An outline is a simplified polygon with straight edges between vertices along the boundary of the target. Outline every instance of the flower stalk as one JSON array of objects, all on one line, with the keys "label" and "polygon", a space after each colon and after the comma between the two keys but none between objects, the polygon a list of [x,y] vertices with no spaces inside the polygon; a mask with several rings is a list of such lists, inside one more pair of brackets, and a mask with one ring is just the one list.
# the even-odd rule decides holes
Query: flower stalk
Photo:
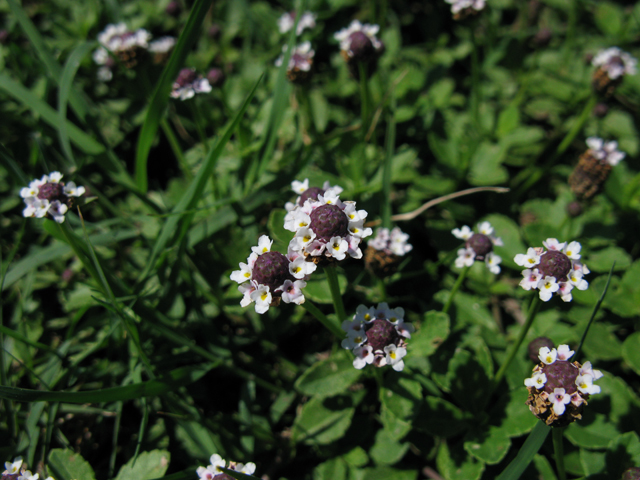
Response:
[{"label": "flower stalk", "polygon": [[[324,267],[332,298],[334,304],[334,308],[340,322],[341,322],[347,318],[346,312],[341,296],[337,272],[334,265],[329,265]],[[342,331],[340,335],[344,335]]]},{"label": "flower stalk", "polygon": [[461,271],[458,278],[455,283],[452,289],[445,305],[442,312],[447,314],[451,306],[454,298],[461,285],[465,279],[468,272],[470,268],[469,266],[465,266]]},{"label": "flower stalk", "polygon": [[556,465],[556,468],[559,480],[566,480],[566,474],[564,464],[563,439],[563,434],[565,427],[559,427],[555,428],[552,428],[552,437],[554,449],[554,453]]},{"label": "flower stalk", "polygon": [[306,311],[315,317],[321,323],[333,334],[340,339],[344,338],[345,333],[340,327],[333,322],[325,315],[320,310],[316,305],[308,300],[302,304]]}]

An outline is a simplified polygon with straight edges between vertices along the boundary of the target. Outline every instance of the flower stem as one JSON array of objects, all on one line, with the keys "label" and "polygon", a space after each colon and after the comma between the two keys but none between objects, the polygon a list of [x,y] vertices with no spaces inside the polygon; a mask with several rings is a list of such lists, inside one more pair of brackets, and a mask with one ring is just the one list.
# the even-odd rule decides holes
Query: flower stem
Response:
[{"label": "flower stem", "polygon": [[345,337],[345,332],[341,328],[333,322],[325,315],[320,311],[318,307],[308,300],[306,300],[301,306],[306,310],[318,320],[332,333],[340,339]]},{"label": "flower stem", "polygon": [[456,293],[460,287],[466,276],[470,268],[469,266],[465,266],[460,273],[458,278],[455,283],[452,289],[445,305],[442,311],[443,313],[447,313],[451,306]]},{"label": "flower stem", "polygon": [[531,326],[541,305],[540,299],[538,295],[535,295],[531,302],[527,318],[525,323],[522,327],[516,341],[512,346],[508,354],[506,359],[494,377],[493,388],[495,390],[503,378],[507,368],[513,360],[518,350]]},{"label": "flower stem", "polygon": [[476,133],[479,134],[480,130],[479,107],[480,103],[480,67],[478,57],[478,47],[475,34],[472,30],[471,37],[472,35],[472,48],[471,57],[472,61],[471,68],[472,79],[470,104],[471,110],[471,116]]},{"label": "flower stem", "polygon": [[559,480],[566,480],[566,474],[564,464],[563,441],[563,434],[565,427],[556,427],[552,429],[552,437],[554,449],[554,453],[556,465],[556,468]]},{"label": "flower stem", "polygon": [[346,310],[345,310],[340,291],[338,278],[337,271],[335,265],[329,265],[324,268],[329,286],[334,305],[335,311],[337,315],[340,322],[341,322],[347,318]]},{"label": "flower stem", "polygon": [[359,61],[358,64],[358,68],[360,84],[361,102],[362,136],[366,136],[368,129],[368,122],[370,114],[370,95],[368,83],[366,63]]}]

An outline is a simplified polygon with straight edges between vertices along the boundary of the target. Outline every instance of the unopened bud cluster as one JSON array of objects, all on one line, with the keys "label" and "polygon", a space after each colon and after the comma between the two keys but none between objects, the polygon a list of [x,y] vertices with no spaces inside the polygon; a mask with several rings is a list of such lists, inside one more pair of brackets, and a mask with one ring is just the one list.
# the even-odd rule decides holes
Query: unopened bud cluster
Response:
[{"label": "unopened bud cluster", "polygon": [[625,157],[625,153],[618,150],[618,145],[616,141],[612,141],[606,142],[598,137],[589,137],[586,141],[589,149],[580,156],[579,162],[569,177],[568,182],[572,191],[577,198],[582,199],[588,199],[594,196],[599,191],[611,172],[612,167],[616,166]]},{"label": "unopened bud cluster", "polygon": [[590,272],[586,265],[580,262],[581,245],[577,242],[560,242],[554,238],[549,238],[542,244],[548,249],[540,248],[529,248],[526,254],[517,254],[514,259],[515,263],[526,268],[522,273],[524,277],[519,284],[526,290],[538,289],[541,301],[549,301],[554,294],[560,295],[563,301],[568,302],[572,300],[571,291],[575,288],[585,291],[588,287],[588,282],[582,277]]},{"label": "unopened bud cluster", "polygon": [[540,362],[533,370],[533,376],[523,381],[529,392],[527,404],[533,414],[550,426],[561,427],[581,418],[583,408],[590,396],[601,392],[601,388],[593,383],[604,375],[601,372],[593,369],[589,361],[582,365],[577,362],[568,362],[573,354],[568,345],[560,345],[557,349],[545,347],[540,348],[538,357]]},{"label": "unopened bud cluster", "polygon": [[404,322],[404,310],[399,307],[391,310],[386,303],[380,303],[376,308],[359,305],[352,320],[345,320],[342,324],[342,328],[346,333],[346,337],[342,342],[342,347],[351,350],[355,357],[353,364],[356,369],[363,369],[368,363],[378,367],[389,365],[396,371],[402,371],[405,363],[402,359],[406,354],[406,341],[414,330],[413,325]]}]

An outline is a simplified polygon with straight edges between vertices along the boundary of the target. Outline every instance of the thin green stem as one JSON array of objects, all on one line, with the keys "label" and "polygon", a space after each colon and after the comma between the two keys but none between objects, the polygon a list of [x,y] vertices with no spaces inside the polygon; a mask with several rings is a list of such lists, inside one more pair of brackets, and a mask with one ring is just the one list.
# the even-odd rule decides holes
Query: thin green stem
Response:
[{"label": "thin green stem", "polygon": [[346,312],[341,296],[337,272],[335,265],[329,265],[324,268],[329,286],[334,305],[335,311],[337,315],[340,322],[341,322],[347,318]]},{"label": "thin green stem", "polygon": [[310,301],[306,300],[302,305],[303,308],[312,315],[326,327],[332,333],[340,339],[345,338],[345,331],[343,331],[341,327],[337,325],[333,322],[325,315]]},{"label": "thin green stem", "polygon": [[363,137],[366,136],[369,124],[368,123],[370,115],[370,97],[367,74],[367,68],[364,62],[360,61],[358,64],[358,68],[361,99],[361,110],[362,128],[361,130]]},{"label": "thin green stem", "polygon": [[192,179],[193,175],[185,159],[179,144],[178,140],[171,127],[165,118],[160,119],[160,125],[166,137],[175,156],[179,166],[182,172],[186,179]]},{"label": "thin green stem", "polygon": [[374,378],[375,378],[378,389],[378,397],[380,402],[382,402],[383,398],[384,390],[383,369],[381,368],[373,368],[372,371]]},{"label": "thin green stem", "polygon": [[203,126],[202,118],[198,107],[195,103],[195,99],[188,102],[190,106],[193,116],[193,120],[206,153],[208,146],[207,140]]},{"label": "thin green stem", "polygon": [[391,229],[391,194],[392,160],[395,153],[396,133],[396,126],[394,116],[396,101],[392,91],[391,93],[390,108],[388,116],[387,128],[385,138],[385,144],[386,156],[383,169],[382,190],[383,195],[381,212],[382,222],[381,227]]},{"label": "thin green stem", "polygon": [[455,283],[452,289],[445,305],[442,311],[443,313],[447,313],[451,306],[456,293],[459,289],[465,278],[470,268],[469,266],[465,266],[460,273],[458,278]]},{"label": "thin green stem", "polygon": [[471,58],[472,62],[471,67],[471,79],[472,83],[471,88],[471,115],[474,127],[477,133],[480,133],[479,107],[480,103],[480,68],[478,56],[478,48],[475,35],[472,31],[472,47]]},{"label": "thin green stem", "polygon": [[539,296],[536,293],[531,302],[527,318],[519,333],[518,337],[515,342],[511,347],[506,359],[494,377],[493,388],[495,390],[501,381],[508,367],[513,360],[519,348],[527,334],[539,310],[541,303]]},{"label": "thin green stem", "polygon": [[556,468],[559,480],[566,480],[566,474],[564,464],[563,439],[563,434],[565,427],[556,427],[552,429],[552,437],[554,449],[554,453],[556,465]]}]

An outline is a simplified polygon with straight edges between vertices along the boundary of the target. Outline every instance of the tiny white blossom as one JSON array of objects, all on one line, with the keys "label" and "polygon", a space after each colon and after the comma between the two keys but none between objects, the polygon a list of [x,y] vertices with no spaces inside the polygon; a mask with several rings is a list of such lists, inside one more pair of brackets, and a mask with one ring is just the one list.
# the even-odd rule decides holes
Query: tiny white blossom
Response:
[{"label": "tiny white blossom", "polygon": [[458,256],[455,261],[455,266],[458,268],[462,268],[465,266],[472,266],[474,262],[476,254],[474,250],[470,248],[463,248],[458,250]]},{"label": "tiny white blossom", "polygon": [[574,352],[574,351],[570,350],[570,346],[564,344],[563,345],[559,345],[557,349],[557,359],[562,361],[566,361],[573,356]]},{"label": "tiny white blossom", "polygon": [[336,258],[336,260],[343,260],[347,253],[348,248],[348,244],[346,240],[341,237],[332,237],[328,244],[328,248],[330,249],[332,257]]},{"label": "tiny white blossom", "polygon": [[397,347],[394,343],[383,348],[386,355],[385,359],[387,364],[392,366],[395,371],[402,371],[404,367],[404,363],[402,359],[407,354],[406,348],[402,347]]},{"label": "tiny white blossom", "polygon": [[272,295],[268,286],[260,284],[250,295],[251,299],[255,302],[255,311],[260,314],[265,313],[269,308],[272,301]]},{"label": "tiny white blossom", "polygon": [[79,197],[85,194],[85,187],[81,186],[76,186],[75,182],[69,182],[64,186],[63,190],[66,195],[70,196]]},{"label": "tiny white blossom", "polygon": [[526,254],[518,254],[514,257],[514,261],[517,265],[527,267],[531,267],[540,264],[540,255],[536,250],[536,249],[529,247]]},{"label": "tiny white blossom", "polygon": [[601,388],[598,386],[593,384],[593,377],[590,375],[579,375],[576,379],[575,383],[579,391],[583,393],[590,394],[597,394],[601,392]]},{"label": "tiny white blossom", "polygon": [[538,358],[544,363],[548,365],[552,364],[556,361],[557,357],[557,350],[554,348],[550,350],[548,347],[540,347]]},{"label": "tiny white blossom", "polygon": [[260,255],[264,253],[269,252],[273,243],[273,241],[266,235],[262,235],[259,239],[258,246],[252,247],[252,251],[257,254]]},{"label": "tiny white blossom", "polygon": [[537,372],[530,378],[525,379],[524,384],[528,387],[534,387],[537,389],[543,388],[547,380],[546,374],[541,372]]},{"label": "tiny white blossom", "polygon": [[593,380],[595,381],[603,377],[603,376],[602,372],[598,370],[594,370],[590,361],[586,361],[580,369],[580,375],[588,375],[592,376]]},{"label": "tiny white blossom", "polygon": [[556,281],[556,277],[547,276],[539,282],[538,286],[540,299],[544,301],[549,301],[554,293],[559,290],[559,285]]},{"label": "tiny white blossom", "polygon": [[302,292],[302,288],[306,287],[307,283],[302,280],[297,280],[293,282],[288,279],[284,281],[283,285],[275,291],[282,291],[282,300],[286,303],[294,303],[300,305],[305,302],[305,298]]},{"label": "tiny white blossom", "polygon": [[251,280],[252,274],[252,270],[250,266],[246,264],[241,262],[239,265],[241,270],[233,271],[230,276],[230,279],[238,283],[242,283],[248,280]]},{"label": "tiny white blossom", "polygon": [[553,238],[549,238],[542,242],[545,247],[549,250],[562,251],[566,246],[566,242],[564,242],[560,243],[557,239]]},{"label": "tiny white blossom", "polygon": [[364,368],[367,364],[371,364],[375,358],[373,354],[372,348],[369,344],[365,346],[357,347],[352,351],[355,357],[353,361],[353,365],[356,369],[360,369]]},{"label": "tiny white blossom", "polygon": [[39,478],[39,474],[32,474],[32,472],[28,470],[27,470],[17,477],[17,480],[38,480]]},{"label": "tiny white blossom", "polygon": [[571,283],[567,282],[562,282],[564,283],[559,284],[560,286],[557,293],[561,296],[561,298],[564,302],[568,302],[572,301],[572,296],[571,291],[572,291],[574,287]]},{"label": "tiny white blossom", "polygon": [[496,274],[496,275],[500,273],[501,269],[499,265],[502,261],[501,257],[490,251],[485,258],[485,262],[491,273]]},{"label": "tiny white blossom", "polygon": [[6,470],[2,473],[9,474],[16,474],[20,472],[21,467],[23,463],[23,458],[19,456],[15,458],[13,462],[5,462],[5,468]]},{"label": "tiny white blossom", "polygon": [[297,193],[300,195],[306,191],[309,187],[309,180],[308,178],[303,181],[294,180],[291,185],[292,189]]},{"label": "tiny white blossom", "polygon": [[578,242],[572,241],[574,242],[571,242],[564,248],[564,252],[570,259],[575,260],[579,260],[581,256],[580,254],[581,248],[581,244]]},{"label": "tiny white blossom", "polygon": [[555,388],[553,393],[549,396],[549,400],[553,405],[553,410],[556,415],[562,415],[565,411],[565,405],[571,401],[571,396],[565,393],[565,388]]},{"label": "tiny white blossom", "polygon": [[478,232],[487,236],[491,236],[492,235],[494,230],[490,223],[485,221],[479,224],[478,225]]},{"label": "tiny white blossom", "polygon": [[610,79],[614,80],[624,75],[632,75],[636,73],[637,60],[627,53],[616,47],[612,47],[607,49],[602,50],[595,55],[592,61],[592,65],[605,71]]},{"label": "tiny white blossom", "polygon": [[473,235],[473,231],[469,227],[465,225],[460,229],[456,228],[452,230],[452,234],[457,238],[464,240],[466,240],[470,239]]}]

